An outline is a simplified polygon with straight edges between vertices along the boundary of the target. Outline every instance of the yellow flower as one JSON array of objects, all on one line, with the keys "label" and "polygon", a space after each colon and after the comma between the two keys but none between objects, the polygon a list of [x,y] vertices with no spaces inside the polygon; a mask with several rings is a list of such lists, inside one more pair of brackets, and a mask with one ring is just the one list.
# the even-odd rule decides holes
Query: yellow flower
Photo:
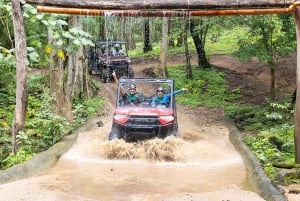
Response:
[{"label": "yellow flower", "polygon": [[62,50],[58,50],[57,54],[59,57],[60,58],[64,60],[65,58],[64,52]]},{"label": "yellow flower", "polygon": [[46,53],[50,54],[52,52],[52,48],[48,45],[46,45],[45,50]]},{"label": "yellow flower", "polygon": [[7,122],[2,121],[1,123],[0,121],[0,126],[3,127],[7,127],[8,126]]},{"label": "yellow flower", "polygon": [[4,48],[3,47],[2,51],[5,55],[6,54],[8,53],[8,49]]}]

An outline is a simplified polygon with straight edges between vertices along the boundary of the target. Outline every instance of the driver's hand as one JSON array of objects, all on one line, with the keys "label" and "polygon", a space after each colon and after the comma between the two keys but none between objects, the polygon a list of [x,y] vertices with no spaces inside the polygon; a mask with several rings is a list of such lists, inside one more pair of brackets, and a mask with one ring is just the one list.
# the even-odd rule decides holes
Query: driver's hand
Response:
[{"label": "driver's hand", "polygon": [[116,74],[114,70],[112,73],[112,77],[113,75],[115,78]]}]

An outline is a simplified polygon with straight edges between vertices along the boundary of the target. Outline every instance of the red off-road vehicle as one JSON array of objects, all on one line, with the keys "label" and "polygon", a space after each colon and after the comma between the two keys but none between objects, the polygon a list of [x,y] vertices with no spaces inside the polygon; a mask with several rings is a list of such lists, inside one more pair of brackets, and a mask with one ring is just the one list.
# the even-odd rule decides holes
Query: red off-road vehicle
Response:
[{"label": "red off-road vehicle", "polygon": [[[174,88],[174,80],[169,78],[165,79],[133,78],[120,78],[119,81],[117,93],[116,106],[113,116],[112,128],[109,134],[109,140],[118,139],[123,139],[126,141],[136,141],[155,137],[164,138],[170,135],[178,136],[178,126],[176,108],[175,97],[171,96],[169,104],[152,106],[151,105],[152,100],[158,87],[163,87],[167,93],[173,94]],[[141,101],[139,105],[135,106],[127,105],[121,92],[122,88],[126,90],[132,84],[136,84],[137,94]]]},{"label": "red off-road vehicle", "polygon": [[[126,44],[124,41],[112,40],[97,40],[94,47],[89,50],[88,54],[88,58],[89,74],[99,74],[101,81],[105,83],[113,81],[112,72],[114,71],[118,77],[123,77],[121,76],[130,77],[134,77],[133,71],[130,65],[131,59],[127,55],[126,49]],[[114,52],[116,45],[122,52],[122,54],[115,54]]]}]

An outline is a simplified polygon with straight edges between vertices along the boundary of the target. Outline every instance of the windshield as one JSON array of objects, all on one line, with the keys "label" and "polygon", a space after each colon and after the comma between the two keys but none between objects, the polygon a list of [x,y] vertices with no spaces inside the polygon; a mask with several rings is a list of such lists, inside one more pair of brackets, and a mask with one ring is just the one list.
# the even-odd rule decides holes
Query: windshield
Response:
[{"label": "windshield", "polygon": [[148,107],[165,108],[172,107],[173,103],[173,96],[171,95],[173,92],[173,80],[167,80],[163,79],[161,80],[145,79],[139,78],[141,79],[120,79],[119,84],[118,92],[118,96],[117,107]]}]

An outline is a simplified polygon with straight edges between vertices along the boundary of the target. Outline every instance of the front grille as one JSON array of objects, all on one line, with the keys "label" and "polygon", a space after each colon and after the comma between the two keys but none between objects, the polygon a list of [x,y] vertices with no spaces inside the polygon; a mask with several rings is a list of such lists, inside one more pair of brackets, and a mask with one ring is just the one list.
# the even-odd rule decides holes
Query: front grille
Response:
[{"label": "front grille", "polygon": [[157,117],[149,117],[145,118],[137,117],[130,117],[128,123],[128,124],[137,125],[156,125],[157,123]]}]

